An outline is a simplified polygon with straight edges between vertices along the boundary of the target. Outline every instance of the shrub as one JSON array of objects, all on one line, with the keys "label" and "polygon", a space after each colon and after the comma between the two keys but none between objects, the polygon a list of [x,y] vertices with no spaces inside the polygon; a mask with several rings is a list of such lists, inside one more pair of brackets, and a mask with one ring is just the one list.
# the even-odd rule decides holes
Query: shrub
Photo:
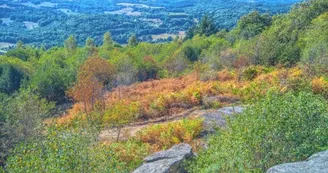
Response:
[{"label": "shrub", "polygon": [[232,80],[236,79],[236,75],[232,72],[227,70],[228,69],[225,69],[218,72],[218,80],[223,82],[226,81]]},{"label": "shrub", "polygon": [[253,67],[246,68],[243,72],[243,78],[246,80],[253,80],[259,73],[258,69],[256,67],[252,66]]},{"label": "shrub", "polygon": [[150,153],[150,149],[149,145],[136,140],[127,140],[129,141],[113,143],[108,145],[102,145],[101,150],[108,150],[112,152],[114,156],[114,158],[118,158],[119,161],[125,163],[128,170],[131,171],[142,164],[143,163],[143,159],[149,155]]},{"label": "shrub", "polygon": [[110,127],[114,127],[118,129],[117,141],[119,140],[121,129],[124,126],[130,123],[134,120],[137,119],[139,114],[141,110],[140,103],[138,102],[134,102],[127,104],[122,101],[120,101],[112,105],[107,109],[103,118],[103,122],[107,124],[109,124]]},{"label": "shrub", "polygon": [[302,69],[298,68],[293,68],[289,69],[284,69],[280,71],[279,72],[278,77],[279,75],[280,85],[280,86],[289,91],[309,91],[311,87],[310,83],[310,79],[309,81],[308,78],[304,73]]},{"label": "shrub", "polygon": [[126,163],[120,161],[115,156],[112,151],[104,150],[100,147],[96,145],[92,145],[96,139],[91,136],[86,134],[86,132],[61,132],[52,129],[48,133],[45,139],[43,139],[23,144],[15,148],[13,155],[8,158],[6,169],[9,172],[13,172],[17,173],[22,172],[128,172]]},{"label": "shrub", "polygon": [[328,82],[326,78],[322,77],[318,78],[316,78],[312,80],[312,91],[316,94],[320,94],[326,98],[328,98]]},{"label": "shrub", "polygon": [[6,158],[14,146],[22,142],[26,142],[38,138],[42,134],[43,128],[42,123],[42,119],[47,117],[51,114],[55,104],[49,103],[44,99],[41,99],[27,88],[26,90],[22,90],[11,97],[6,98],[5,96],[1,99],[0,116],[0,139],[1,143],[0,148],[0,160]]},{"label": "shrub", "polygon": [[99,107],[105,107],[104,102],[103,104],[104,98],[103,98],[105,91],[105,86],[110,84],[111,80],[113,79],[114,69],[113,65],[112,65],[105,60],[101,58],[97,57],[89,57],[79,69],[77,83],[68,91],[68,95],[78,102],[82,102],[84,106],[85,112],[87,114],[95,109],[97,105],[102,105]]},{"label": "shrub", "polygon": [[137,135],[137,139],[138,139],[145,143],[152,145],[152,150],[156,151],[157,150],[166,149],[176,144],[183,142],[188,143],[192,143],[192,142],[200,133],[203,127],[203,120],[201,119],[184,119],[182,120],[181,120],[164,124],[154,125],[141,130]]},{"label": "shrub", "polygon": [[272,68],[267,68],[260,66],[251,66],[249,67],[244,70],[243,71],[242,78],[246,80],[250,80],[250,81],[254,79],[260,75],[261,74],[263,74],[268,73],[272,71]]},{"label": "shrub", "polygon": [[309,93],[302,92],[297,94],[289,93],[282,96],[275,94],[269,94],[259,102],[247,108],[245,112],[230,119],[228,124],[229,128],[221,130],[217,135],[210,138],[208,150],[203,151],[196,159],[189,164],[189,172],[264,172],[271,166],[282,163],[305,159],[314,153],[327,148],[328,138],[328,130],[327,101],[320,97]]}]

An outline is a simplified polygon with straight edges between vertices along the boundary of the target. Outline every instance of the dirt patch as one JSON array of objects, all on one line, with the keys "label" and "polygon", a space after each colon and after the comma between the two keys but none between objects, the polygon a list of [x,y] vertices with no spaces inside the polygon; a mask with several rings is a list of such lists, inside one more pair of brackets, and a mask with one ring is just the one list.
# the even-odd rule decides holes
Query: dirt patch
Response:
[{"label": "dirt patch", "polygon": [[[168,123],[168,122],[172,122],[183,119],[183,118],[192,117],[197,117],[197,111],[195,111],[200,109],[199,107],[195,107],[195,108],[190,109],[182,113],[178,114],[168,117],[163,117],[156,119],[151,120],[142,122],[137,122],[125,127],[121,130],[121,133],[120,140],[126,140],[132,137],[135,137],[138,131],[142,130],[144,128],[152,125]],[[118,129],[105,129],[104,131],[103,129],[99,135],[99,140],[104,141],[109,141],[111,142],[116,140],[118,132]],[[201,110],[199,113],[203,113]]]}]

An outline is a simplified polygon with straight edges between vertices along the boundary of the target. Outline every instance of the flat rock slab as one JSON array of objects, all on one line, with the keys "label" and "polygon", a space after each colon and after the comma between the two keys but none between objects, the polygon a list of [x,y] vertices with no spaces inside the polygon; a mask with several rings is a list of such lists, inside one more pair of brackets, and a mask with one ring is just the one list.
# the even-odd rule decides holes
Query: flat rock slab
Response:
[{"label": "flat rock slab", "polygon": [[323,151],[325,152],[322,152],[315,154],[309,158],[305,161],[301,162],[289,163],[278,165],[271,168],[266,172],[269,173],[328,173],[328,151]]},{"label": "flat rock slab", "polygon": [[192,148],[190,145],[186,144],[182,143],[184,144],[179,144],[174,146],[168,150],[155,153],[149,156],[144,159],[144,164],[133,172],[134,173],[181,173],[185,172],[182,165],[183,161],[192,157],[193,155]]},{"label": "flat rock slab", "polygon": [[232,116],[232,115],[242,113],[245,109],[245,108],[240,106],[236,106],[234,107],[227,107],[216,110],[204,110],[194,111],[192,114],[196,115],[196,117],[205,119],[204,120],[204,131],[202,132],[202,136],[204,136],[208,134],[209,133],[214,133],[216,128],[222,128],[226,127],[226,118]]}]

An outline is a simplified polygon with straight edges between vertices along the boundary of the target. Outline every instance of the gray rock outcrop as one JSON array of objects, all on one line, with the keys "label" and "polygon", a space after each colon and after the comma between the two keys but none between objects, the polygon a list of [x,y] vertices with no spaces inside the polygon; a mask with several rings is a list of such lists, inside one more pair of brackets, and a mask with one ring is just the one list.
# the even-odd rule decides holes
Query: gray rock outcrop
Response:
[{"label": "gray rock outcrop", "polygon": [[179,144],[174,146],[168,150],[155,153],[149,156],[144,159],[144,164],[140,167],[136,169],[133,173],[184,173],[185,171],[183,167],[183,161],[192,157],[195,154],[193,154],[191,146],[183,143],[184,144]]},{"label": "gray rock outcrop", "polygon": [[246,109],[240,106],[236,106],[234,107],[227,107],[216,110],[208,111],[206,110],[196,111],[193,113],[197,115],[197,117],[205,119],[204,120],[204,129],[201,136],[206,136],[207,134],[214,133],[216,128],[222,127],[226,127],[226,118],[231,116],[235,114],[241,113]]},{"label": "gray rock outcrop", "polygon": [[328,173],[328,151],[324,151],[313,155],[305,161],[301,162],[289,163],[278,165],[271,168],[266,172],[269,173]]}]

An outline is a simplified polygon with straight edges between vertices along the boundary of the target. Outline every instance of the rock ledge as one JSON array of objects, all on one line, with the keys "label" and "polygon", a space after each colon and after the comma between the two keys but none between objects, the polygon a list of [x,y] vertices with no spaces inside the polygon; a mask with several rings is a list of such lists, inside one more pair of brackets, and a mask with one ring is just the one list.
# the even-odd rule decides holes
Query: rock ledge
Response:
[{"label": "rock ledge", "polygon": [[313,155],[305,161],[301,162],[289,163],[278,165],[271,168],[266,172],[269,173],[328,173],[328,151],[324,151],[324,152],[317,153]]},{"label": "rock ledge", "polygon": [[184,160],[191,158],[194,154],[193,154],[191,146],[187,144],[182,143],[174,146],[168,150],[155,153],[149,156],[144,159],[144,164],[140,167],[136,169],[133,173],[184,173],[185,171],[182,164]]}]

